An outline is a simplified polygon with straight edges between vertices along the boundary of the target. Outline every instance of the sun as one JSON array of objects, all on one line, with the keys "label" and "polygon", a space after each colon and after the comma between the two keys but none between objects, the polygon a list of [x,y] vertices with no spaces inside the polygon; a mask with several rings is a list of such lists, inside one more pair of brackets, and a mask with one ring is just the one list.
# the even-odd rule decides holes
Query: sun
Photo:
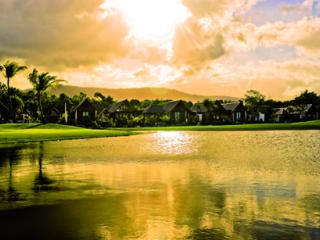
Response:
[{"label": "sun", "polygon": [[184,22],[190,15],[190,13],[186,7],[178,0],[106,0],[102,7],[106,11],[112,9],[117,9],[122,13],[130,29],[130,35],[135,38],[141,40],[159,42],[164,42],[171,41],[174,35],[177,25]]}]

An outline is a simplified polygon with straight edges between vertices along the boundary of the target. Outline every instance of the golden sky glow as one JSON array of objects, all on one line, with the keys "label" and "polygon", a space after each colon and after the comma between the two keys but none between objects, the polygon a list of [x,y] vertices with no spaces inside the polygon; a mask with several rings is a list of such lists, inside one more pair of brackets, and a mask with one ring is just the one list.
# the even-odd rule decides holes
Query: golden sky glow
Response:
[{"label": "golden sky glow", "polygon": [[112,15],[112,9],[117,9],[123,14],[127,23],[130,27],[130,33],[132,37],[145,41],[153,41],[158,43],[171,42],[175,32],[177,25],[183,23],[190,15],[188,9],[178,0],[134,0],[136,1],[128,0],[114,0],[110,1],[108,0],[103,3],[101,7],[105,12],[106,16],[111,13]]},{"label": "golden sky glow", "polygon": [[[256,89],[273,98],[287,99],[306,89],[320,93],[320,5],[318,0],[138,0],[54,0],[36,0],[26,1],[0,0],[0,60],[13,59],[44,71],[49,71],[67,80],[72,85],[114,88],[143,87],[167,87],[201,95],[226,95],[240,97],[249,89]],[[27,87],[26,76],[21,75],[12,84],[22,87]]]}]

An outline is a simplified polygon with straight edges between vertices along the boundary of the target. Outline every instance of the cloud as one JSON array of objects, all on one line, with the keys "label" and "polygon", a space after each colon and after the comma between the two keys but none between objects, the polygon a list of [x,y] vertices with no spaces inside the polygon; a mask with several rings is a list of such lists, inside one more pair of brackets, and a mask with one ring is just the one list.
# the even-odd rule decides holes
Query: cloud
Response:
[{"label": "cloud", "polygon": [[222,35],[218,32],[214,31],[208,31],[204,29],[200,22],[193,18],[187,22],[179,27],[176,32],[173,42],[173,62],[177,65],[187,65],[192,66],[197,68],[201,67],[206,63],[222,56],[225,54],[224,43],[224,39]]},{"label": "cloud", "polygon": [[262,47],[267,48],[272,48],[285,45],[295,47],[300,53],[305,54],[315,55],[320,53],[320,18],[304,18],[298,21],[288,23],[280,21],[273,23],[267,23],[259,27],[251,23],[231,22],[229,26],[222,31],[226,40],[225,46],[228,51],[240,51],[238,50],[246,51]]},{"label": "cloud", "polygon": [[26,1],[20,0],[1,0],[0,5],[0,56],[8,58],[16,57],[24,59],[29,63],[53,68],[76,67],[80,65],[92,65],[104,61],[108,61],[111,57],[124,55],[126,51],[125,42],[125,37],[127,34],[127,28],[120,15],[116,14],[103,18],[100,8],[101,0],[93,0],[89,1],[85,0],[30,0]]},{"label": "cloud", "polygon": [[209,96],[223,95],[239,97],[243,97],[246,91],[250,89],[255,89],[260,91],[271,98],[282,99],[290,99],[303,90],[307,89],[320,93],[320,61],[315,61],[303,59],[296,59],[277,62],[272,60],[240,59],[235,62],[231,53],[227,58],[217,60],[206,67],[194,72],[190,75],[186,73],[181,77],[170,83],[169,87],[176,88],[189,92],[194,92],[193,89],[197,89],[197,93]]},{"label": "cloud", "polygon": [[298,48],[301,48],[306,51],[313,51],[320,52],[320,35],[319,37],[320,29],[320,18],[305,18],[299,21],[287,23],[279,22],[272,24],[267,24],[257,29],[256,35],[259,42],[262,43],[274,45],[275,44],[285,44],[295,46]]},{"label": "cloud", "polygon": [[245,13],[247,11],[259,1],[257,0],[182,0],[182,3],[192,12],[194,16],[199,17],[207,17],[209,16],[214,17],[229,16],[234,16],[236,15]]}]

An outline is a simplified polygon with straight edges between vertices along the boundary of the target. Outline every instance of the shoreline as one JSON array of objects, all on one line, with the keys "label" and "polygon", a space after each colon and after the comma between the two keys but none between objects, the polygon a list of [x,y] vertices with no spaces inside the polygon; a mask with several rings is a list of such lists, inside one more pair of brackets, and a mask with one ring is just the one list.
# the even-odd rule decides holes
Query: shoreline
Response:
[{"label": "shoreline", "polygon": [[260,123],[250,124],[228,125],[220,125],[198,126],[181,126],[147,127],[125,128],[111,128],[114,130],[137,131],[286,131],[291,130],[295,131],[295,130],[299,131],[306,130],[320,130],[320,120],[313,121],[293,123]]},{"label": "shoreline", "polygon": [[88,129],[79,127],[55,124],[39,124],[35,123],[27,124],[0,124],[0,145],[5,144],[25,143],[47,141],[55,141],[88,139],[113,137],[130,136],[152,131],[292,131],[315,130],[320,130],[320,120],[315,121],[292,123],[270,123],[252,124],[230,125],[193,126],[177,126],[155,127],[118,128],[110,128],[101,130],[93,129]]},{"label": "shoreline", "polygon": [[126,136],[137,135],[138,133],[130,131],[120,130],[112,130],[108,129],[104,130],[89,129],[71,126],[67,126],[55,124],[47,124],[43,125],[37,124],[0,124],[0,144],[6,144],[25,143],[47,141],[59,141],[68,140],[87,139],[100,138],[117,137]]}]

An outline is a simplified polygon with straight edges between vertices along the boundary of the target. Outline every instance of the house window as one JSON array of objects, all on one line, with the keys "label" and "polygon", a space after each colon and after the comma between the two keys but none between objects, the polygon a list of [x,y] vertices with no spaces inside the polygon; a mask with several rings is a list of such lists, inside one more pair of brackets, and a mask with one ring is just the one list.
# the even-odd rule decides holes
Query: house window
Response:
[{"label": "house window", "polygon": [[175,120],[178,122],[180,119],[180,112],[175,112]]},{"label": "house window", "polygon": [[236,120],[242,119],[241,118],[241,112],[236,112]]},{"label": "house window", "polygon": [[83,112],[83,117],[89,117],[89,112]]}]

